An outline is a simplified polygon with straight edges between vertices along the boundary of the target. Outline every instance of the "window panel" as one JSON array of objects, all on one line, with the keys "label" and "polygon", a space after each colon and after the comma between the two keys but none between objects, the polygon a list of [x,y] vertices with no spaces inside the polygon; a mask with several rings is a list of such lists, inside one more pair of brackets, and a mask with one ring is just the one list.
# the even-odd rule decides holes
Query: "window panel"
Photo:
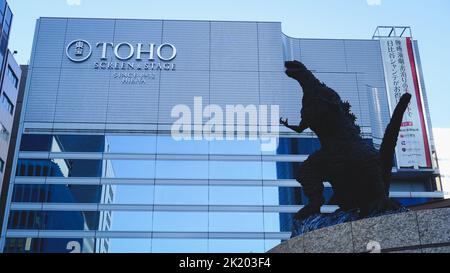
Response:
[{"label": "window panel", "polygon": [[130,253],[151,253],[151,246],[152,244],[151,239],[131,239],[125,238],[127,239],[117,238],[100,238],[96,240],[96,253],[125,253],[123,254]]},{"label": "window panel", "polygon": [[7,253],[93,253],[94,247],[94,239],[82,238],[59,238],[55,239],[39,238],[7,238],[5,243],[5,247],[4,251]]},{"label": "window panel", "polygon": [[208,239],[164,239],[154,238],[152,241],[152,252],[155,253],[208,253]]},{"label": "window panel", "polygon": [[247,206],[263,205],[262,187],[248,187],[240,186],[236,187],[226,186],[211,186],[209,193],[210,201],[210,205],[249,205]]},{"label": "window panel", "polygon": [[105,197],[102,201],[103,204],[136,204],[149,205],[153,204],[154,196],[154,186],[150,185],[141,186],[137,185],[110,185],[104,187],[103,190],[104,193],[109,196]]},{"label": "window panel", "polygon": [[208,232],[208,212],[164,212],[154,211],[153,230],[156,232]]},{"label": "window panel", "polygon": [[94,185],[25,185],[18,184],[14,185],[13,202],[28,202],[37,203],[41,202],[48,203],[97,203],[101,202],[102,194],[102,187]]},{"label": "window panel", "polygon": [[38,151],[42,151],[46,152],[51,150],[52,140],[52,136],[50,135],[37,135],[23,134],[21,142],[20,151],[31,151],[29,152]]},{"label": "window panel", "polygon": [[132,136],[110,135],[106,135],[106,147],[105,151],[111,153],[126,153],[147,154],[156,154],[156,136]]},{"label": "window panel", "polygon": [[284,241],[280,240],[265,240],[265,248],[264,252],[266,253],[268,252],[279,245]]},{"label": "window panel", "polygon": [[265,205],[277,206],[280,205],[299,205],[304,204],[304,197],[301,188],[289,187],[264,187],[263,192],[264,190],[264,201]]},{"label": "window panel", "polygon": [[209,173],[210,179],[232,179],[236,180],[240,179],[247,180],[261,180],[262,178],[261,162],[259,161],[252,162],[246,161],[209,161]]},{"label": "window panel", "polygon": [[256,212],[254,213],[248,213],[226,212],[210,212],[209,217],[210,232],[264,232],[263,213]]},{"label": "window panel", "polygon": [[208,154],[209,146],[208,141],[200,140],[186,140],[178,141],[174,140],[171,136],[163,135],[165,136],[158,136],[157,141],[157,150],[158,154]]},{"label": "window panel", "polygon": [[261,240],[253,240],[219,239],[209,240],[209,252],[214,253],[264,253],[264,240],[260,239]]},{"label": "window panel", "polygon": [[98,135],[57,135],[53,137],[51,151],[54,152],[104,152],[105,142],[104,136]]},{"label": "window panel", "polygon": [[99,213],[97,212],[64,211],[11,211],[8,225],[9,229],[54,230],[97,230],[99,221]]},{"label": "window panel", "polygon": [[155,204],[162,205],[208,205],[208,187],[204,186],[155,186]]},{"label": "window panel", "polygon": [[291,232],[292,230],[293,223],[295,214],[289,213],[264,213],[264,228],[265,232]]},{"label": "window panel", "polygon": [[219,155],[261,155],[261,144],[260,140],[251,140],[245,139],[247,140],[216,140],[210,142],[210,154]]},{"label": "window panel", "polygon": [[130,178],[143,179],[147,178],[151,179],[155,177],[155,161],[139,160],[110,160],[105,164],[111,164],[112,168],[112,171],[106,174],[106,178]]},{"label": "window panel", "polygon": [[102,177],[102,160],[84,160],[62,159],[54,159],[50,160],[46,159],[21,159],[18,161],[17,172],[16,176],[38,176],[61,177]]},{"label": "window panel", "polygon": [[264,162],[262,163],[263,175],[263,179],[267,180],[290,179],[296,179],[295,174],[295,169],[302,163],[294,162]]},{"label": "window panel", "polygon": [[7,71],[7,76],[11,83],[15,88],[18,88],[19,79],[18,78],[10,66],[8,66]]},{"label": "window panel", "polygon": [[0,140],[2,140],[6,142],[8,142],[10,137],[10,133],[2,123],[0,121]]},{"label": "window panel", "polygon": [[[152,232],[152,212],[141,212],[119,211],[113,211],[111,212],[105,212],[103,216],[103,224],[100,228],[100,230],[105,231],[127,231],[131,232],[135,231],[146,232]],[[110,226],[108,222],[109,217],[111,220]]]},{"label": "window panel", "polygon": [[14,105],[7,95],[4,92],[2,95],[2,107],[11,115],[15,114],[14,113]]},{"label": "window panel", "polygon": [[156,178],[159,179],[208,179],[208,161],[178,161],[158,160],[156,163]]}]

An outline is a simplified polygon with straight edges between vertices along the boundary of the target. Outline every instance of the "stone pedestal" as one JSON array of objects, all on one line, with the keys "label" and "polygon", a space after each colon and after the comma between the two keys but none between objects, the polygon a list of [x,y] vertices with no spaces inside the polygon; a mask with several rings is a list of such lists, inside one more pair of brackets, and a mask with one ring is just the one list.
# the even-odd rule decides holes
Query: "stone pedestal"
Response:
[{"label": "stone pedestal", "polygon": [[349,223],[342,224],[319,230],[314,231],[287,241],[268,252],[271,253],[364,253],[368,252],[377,253],[450,253],[450,208],[430,210],[415,211],[366,219]]}]

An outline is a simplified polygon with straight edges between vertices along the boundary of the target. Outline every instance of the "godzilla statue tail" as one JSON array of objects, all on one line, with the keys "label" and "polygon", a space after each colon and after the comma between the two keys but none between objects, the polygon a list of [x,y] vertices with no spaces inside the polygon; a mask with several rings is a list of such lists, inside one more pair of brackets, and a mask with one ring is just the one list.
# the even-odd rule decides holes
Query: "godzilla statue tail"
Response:
[{"label": "godzilla statue tail", "polygon": [[389,196],[390,185],[392,173],[393,162],[395,150],[404,114],[411,100],[411,94],[405,93],[401,98],[397,106],[394,111],[393,115],[389,124],[387,127],[380,150],[380,156],[382,169],[383,179],[385,186],[386,195]]}]

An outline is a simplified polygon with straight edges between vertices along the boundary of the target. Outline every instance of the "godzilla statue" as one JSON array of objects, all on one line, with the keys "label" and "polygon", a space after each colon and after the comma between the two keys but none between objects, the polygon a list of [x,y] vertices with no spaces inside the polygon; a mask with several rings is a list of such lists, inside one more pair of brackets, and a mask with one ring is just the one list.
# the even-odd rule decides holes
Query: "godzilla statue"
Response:
[{"label": "godzilla statue", "polygon": [[321,142],[321,149],[310,157],[296,169],[296,177],[309,201],[307,205],[296,214],[295,219],[302,220],[320,213],[320,208],[325,202],[323,195],[324,187],[323,182],[331,182],[334,194],[332,200],[340,207],[340,211],[357,211],[361,219],[372,215],[401,209],[400,204],[389,198],[390,181],[395,149],[403,117],[411,98],[410,94],[403,95],[395,110],[391,121],[387,128],[381,147],[379,151],[362,139],[360,127],[356,123],[356,117],[351,112],[351,105],[347,102],[343,102],[338,94],[319,80],[301,63],[297,61],[286,62],[286,74],[300,83],[304,93],[303,97],[301,115],[302,120],[298,126],[289,125],[288,120],[280,119],[280,123],[300,134],[308,128],[315,132]]}]

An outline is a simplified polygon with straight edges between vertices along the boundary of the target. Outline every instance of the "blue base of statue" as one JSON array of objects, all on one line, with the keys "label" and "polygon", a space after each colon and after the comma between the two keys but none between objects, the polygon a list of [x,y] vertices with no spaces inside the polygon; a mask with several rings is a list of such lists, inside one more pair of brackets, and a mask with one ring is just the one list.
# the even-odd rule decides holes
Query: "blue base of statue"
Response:
[{"label": "blue base of statue", "polygon": [[359,220],[386,215],[408,212],[409,210],[406,208],[402,208],[398,210],[381,213],[372,214],[367,217],[361,217],[357,211],[347,211],[337,210],[336,212],[329,214],[317,214],[313,215],[306,219],[302,220],[294,220],[293,228],[291,238],[297,237],[309,232],[320,229],[336,225]]}]

